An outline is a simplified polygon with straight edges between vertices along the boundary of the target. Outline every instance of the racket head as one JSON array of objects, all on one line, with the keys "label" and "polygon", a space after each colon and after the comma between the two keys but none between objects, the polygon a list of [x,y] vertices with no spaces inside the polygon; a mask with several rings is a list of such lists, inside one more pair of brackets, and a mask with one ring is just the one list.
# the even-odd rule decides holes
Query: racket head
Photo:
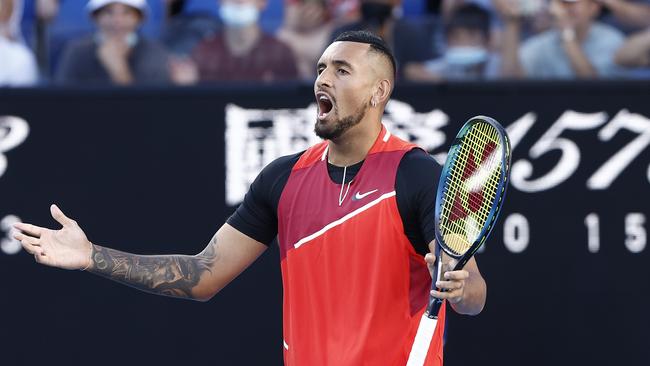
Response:
[{"label": "racket head", "polygon": [[511,149],[509,140],[505,130],[496,120],[485,116],[477,116],[468,120],[460,130],[451,146],[441,174],[437,192],[435,212],[435,236],[438,244],[448,255],[459,260],[455,269],[460,269],[485,241],[491,232],[500,212],[509,180]]}]

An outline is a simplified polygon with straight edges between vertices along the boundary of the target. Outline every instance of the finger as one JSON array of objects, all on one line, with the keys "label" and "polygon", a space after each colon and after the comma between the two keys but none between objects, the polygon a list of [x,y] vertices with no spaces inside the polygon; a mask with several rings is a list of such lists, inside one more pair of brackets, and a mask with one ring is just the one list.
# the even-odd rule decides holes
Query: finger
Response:
[{"label": "finger", "polygon": [[21,242],[21,246],[22,246],[24,250],[30,254],[35,255],[41,255],[43,251],[41,247],[32,245],[27,243]]},{"label": "finger", "polygon": [[75,223],[75,221],[69,218],[59,209],[57,205],[53,204],[52,204],[50,208],[52,217],[64,227],[71,226]]},{"label": "finger", "polygon": [[437,281],[436,283],[436,287],[441,290],[443,289],[447,291],[451,291],[461,289],[464,285],[462,281]]},{"label": "finger", "polygon": [[426,263],[427,262],[430,265],[434,265],[436,260],[436,256],[432,253],[427,253],[424,258]]},{"label": "finger", "polygon": [[40,239],[38,238],[33,237],[20,233],[16,233],[13,238],[23,243],[24,243],[35,246],[40,246]]},{"label": "finger", "polygon": [[434,239],[430,241],[428,245],[430,253],[436,253],[436,249],[437,243],[435,239]]},{"label": "finger", "polygon": [[42,233],[42,232],[47,229],[41,227],[30,224],[24,223],[18,223],[14,224],[14,226],[17,230],[35,237],[40,237]]},{"label": "finger", "polygon": [[456,290],[448,291],[441,292],[443,291],[437,291],[433,290],[429,293],[434,297],[440,299],[449,301],[451,303],[457,303],[463,300],[463,290],[459,289]]},{"label": "finger", "polygon": [[24,250],[30,254],[34,255],[36,250],[35,247],[28,244],[24,243],[21,242],[21,246],[22,246]]},{"label": "finger", "polygon": [[450,280],[464,280],[468,278],[469,276],[469,272],[465,270],[456,270],[458,271],[453,271],[445,272],[444,277],[445,279]]},{"label": "finger", "polygon": [[445,291],[430,290],[431,297],[432,296],[439,299],[447,300],[454,299],[460,297],[461,293],[461,291],[459,290]]}]

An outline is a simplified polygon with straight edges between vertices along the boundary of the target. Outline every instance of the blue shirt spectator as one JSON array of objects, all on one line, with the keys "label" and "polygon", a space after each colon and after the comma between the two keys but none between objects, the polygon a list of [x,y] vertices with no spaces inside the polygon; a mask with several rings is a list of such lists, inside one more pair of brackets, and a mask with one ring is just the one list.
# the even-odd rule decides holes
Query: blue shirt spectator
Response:
[{"label": "blue shirt spectator", "polygon": [[163,84],[169,81],[168,59],[167,54],[162,45],[138,35],[137,30],[148,13],[148,8],[145,0],[90,0],[86,8],[98,28],[92,36],[87,36],[70,43],[66,49],[56,76],[56,82],[68,84],[83,83],[128,85],[137,84]]},{"label": "blue shirt spectator", "polygon": [[[572,78],[576,76],[570,61],[562,44],[562,36],[560,31],[554,29],[532,37],[523,44],[520,50],[520,59],[525,73],[528,77],[537,78]],[[599,77],[610,77],[621,76],[621,72],[614,62],[613,57],[618,48],[624,43],[624,35],[614,28],[600,23],[593,23],[585,39],[581,44],[582,50],[596,71]]]},{"label": "blue shirt spectator", "polygon": [[504,20],[504,30],[502,38],[502,77],[553,78],[561,79],[572,78],[596,78],[619,77],[624,75],[614,63],[614,54],[623,42],[623,34],[615,28],[595,21],[601,10],[601,4],[595,0],[550,0],[549,11],[553,18],[553,28],[530,38],[520,46],[523,20],[525,16],[521,8],[511,1],[505,0],[494,0]]},{"label": "blue shirt spectator", "polygon": [[500,74],[500,58],[490,50],[490,38],[491,16],[488,10],[472,3],[461,5],[454,10],[445,26],[445,42],[447,46],[442,57],[426,62],[424,70],[418,79],[425,81],[452,80],[469,80],[492,79],[497,78]]}]

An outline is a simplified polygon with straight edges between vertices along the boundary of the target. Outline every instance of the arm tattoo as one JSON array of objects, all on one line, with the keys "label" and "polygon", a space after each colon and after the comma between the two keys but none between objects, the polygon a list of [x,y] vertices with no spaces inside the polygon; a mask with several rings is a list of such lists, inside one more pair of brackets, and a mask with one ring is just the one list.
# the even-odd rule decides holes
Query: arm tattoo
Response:
[{"label": "arm tattoo", "polygon": [[194,299],[192,289],[198,284],[202,274],[210,271],[211,266],[217,258],[216,245],[216,234],[207,247],[199,254],[194,256],[182,255],[170,255],[148,256],[136,255],[94,245],[93,244],[91,257],[92,265],[89,271],[96,274],[133,287],[143,291],[161,295]]}]

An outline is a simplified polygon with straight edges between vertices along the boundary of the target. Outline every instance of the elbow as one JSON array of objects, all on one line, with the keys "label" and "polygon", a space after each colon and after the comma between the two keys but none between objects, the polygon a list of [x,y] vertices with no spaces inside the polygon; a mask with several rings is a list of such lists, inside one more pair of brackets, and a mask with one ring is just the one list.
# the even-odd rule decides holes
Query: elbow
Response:
[{"label": "elbow", "polygon": [[212,297],[213,296],[196,296],[191,299],[196,301],[204,303],[209,301]]},{"label": "elbow", "polygon": [[626,67],[630,66],[630,61],[626,56],[625,52],[621,52],[621,50],[619,50],[614,56],[614,63],[620,66]]},{"label": "elbow", "polygon": [[637,66],[634,61],[634,58],[629,56],[626,52],[620,50],[615,54],[614,59],[614,61],[616,65],[623,67],[632,67]]},{"label": "elbow", "polygon": [[220,290],[215,290],[217,291],[197,291],[193,294],[192,299],[199,302],[207,302],[213,298],[219,291]]},{"label": "elbow", "polygon": [[479,315],[483,310],[485,306],[485,299],[483,299],[483,301],[475,306],[469,309],[469,311],[464,315],[474,316]]},{"label": "elbow", "polygon": [[618,49],[614,55],[613,60],[616,65],[623,67],[633,68],[636,67],[645,67],[650,66],[650,30],[648,33],[648,44],[645,45],[633,42],[629,42]]},{"label": "elbow", "polygon": [[485,305],[484,298],[482,302],[477,302],[469,303],[471,302],[463,303],[463,302],[456,304],[452,304],[452,308],[453,308],[455,312],[462,315],[475,316],[481,313]]}]

